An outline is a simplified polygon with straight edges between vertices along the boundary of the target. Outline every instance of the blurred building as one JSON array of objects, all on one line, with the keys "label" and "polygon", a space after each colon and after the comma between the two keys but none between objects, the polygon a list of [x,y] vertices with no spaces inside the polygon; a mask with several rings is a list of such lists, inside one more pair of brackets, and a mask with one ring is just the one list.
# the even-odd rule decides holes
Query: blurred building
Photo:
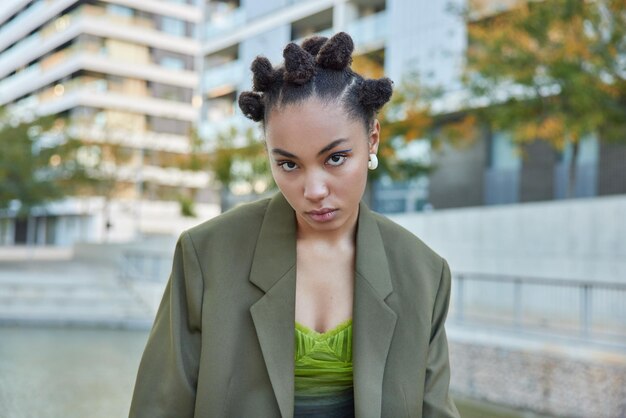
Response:
[{"label": "blurred building", "polygon": [[181,194],[193,195],[206,188],[209,180],[207,173],[186,171],[183,163],[190,150],[190,133],[198,115],[199,99],[195,94],[198,84],[196,61],[201,47],[195,35],[202,22],[202,6],[191,0],[172,1],[58,0],[9,0],[0,4],[0,105],[18,115],[60,115],[70,122],[70,134],[84,141],[86,145],[81,157],[115,179],[114,190],[105,190],[105,205],[119,208],[101,208],[112,213],[100,214],[101,201],[91,203],[76,199],[52,206],[28,221],[4,222],[4,242],[63,244],[77,240],[97,240],[106,235],[123,239],[133,230],[115,228],[127,223],[125,218],[141,219],[140,205],[149,209],[152,201],[171,201]]},{"label": "blurred building", "polygon": [[[562,151],[558,151],[544,141],[538,141],[518,147],[512,140],[509,133],[484,129],[478,139],[468,146],[458,148],[444,143],[440,151],[432,155],[434,165],[446,168],[434,171],[429,178],[429,202],[436,208],[446,208],[506,204],[558,200],[569,198],[585,198],[626,194],[626,143],[611,143],[600,141],[593,134],[581,139],[576,158],[571,144],[566,144]],[[480,24],[482,20],[507,11],[516,4],[518,0],[465,0],[470,11],[469,25]],[[451,114],[456,114],[454,93],[448,97],[446,105]],[[575,183],[570,185],[570,165],[574,166]],[[466,51],[471,51],[472,43],[466,40]]]},{"label": "blurred building", "polygon": [[[266,55],[274,64],[281,61],[284,44],[315,34],[328,35],[344,30],[352,35],[356,46],[355,61],[373,62],[399,85],[407,74],[418,77],[422,85],[444,88],[444,99],[433,106],[442,114],[457,112],[455,105],[462,93],[461,77],[467,46],[467,27],[455,10],[474,2],[475,19],[505,10],[514,0],[456,0],[444,2],[393,0],[10,0],[0,4],[0,103],[19,113],[59,114],[71,120],[73,135],[82,138],[88,146],[82,156],[105,167],[117,180],[114,205],[102,200],[71,200],[51,206],[28,221],[0,220],[0,243],[30,242],[64,244],[81,240],[124,239],[141,230],[142,212],[158,215],[155,204],[175,201],[181,194],[206,202],[211,201],[208,173],[184,170],[184,162],[190,149],[190,133],[196,131],[209,147],[221,133],[234,127],[243,130],[255,125],[242,116],[236,103],[239,92],[251,89],[250,63],[258,55]],[[477,141],[464,149],[444,145],[440,151],[431,151],[427,140],[402,153],[409,158],[426,158],[437,168],[430,176],[399,184],[383,179],[374,185],[374,209],[388,213],[437,208],[489,205],[564,198],[568,189],[569,150],[559,154],[544,144],[533,144],[526,149],[527,158],[521,158],[505,132],[487,132]],[[626,193],[626,146],[601,144],[594,138],[585,139],[578,154],[576,198]],[[120,156],[107,149],[114,144]]]},{"label": "blurred building", "polygon": [[[509,136],[504,132],[487,132],[468,148],[457,149],[446,145],[432,160],[447,169],[434,171],[430,177],[429,199],[436,208],[444,208],[506,204],[566,199],[569,186],[569,164],[572,158],[571,146],[560,152],[543,142],[536,142],[523,147],[524,157],[516,150]],[[626,145],[599,142],[596,137],[588,137],[581,142],[577,159],[575,163],[576,181],[571,198],[581,198],[626,194]]]},{"label": "blurred building", "polygon": [[[240,115],[236,101],[239,92],[251,89],[250,63],[258,55],[265,55],[274,63],[282,62],[282,49],[290,41],[298,42],[311,35],[329,36],[339,31],[346,31],[353,37],[356,49],[354,58],[355,64],[362,58],[378,66],[399,85],[409,69],[426,85],[444,86],[447,91],[459,90],[466,36],[464,26],[459,16],[450,12],[450,7],[463,5],[463,0],[443,2],[392,0],[321,0],[309,1],[287,0],[270,0],[261,2],[229,0],[217,1],[206,1],[205,24],[201,32],[202,46],[202,67],[200,79],[200,90],[203,98],[199,129],[203,137],[209,142],[223,131],[233,126],[243,129],[253,125]],[[427,201],[427,179],[419,179],[408,184],[394,184],[383,182],[376,185],[374,207],[379,211],[413,210]]]},{"label": "blurred building", "polygon": [[282,50],[289,41],[298,42],[313,34],[329,36],[341,30],[350,33],[355,41],[357,60],[359,55],[366,55],[384,65],[386,74],[398,82],[402,78],[408,66],[429,82],[458,88],[465,38],[465,33],[460,21],[446,11],[445,5],[437,5],[424,1],[378,0],[318,0],[314,1],[272,0],[261,2],[228,0],[224,1],[207,1],[205,26],[202,30],[202,73],[200,81],[203,104],[200,121],[202,134],[209,139],[222,127],[241,124],[243,119],[235,114],[236,98],[239,91],[251,88],[250,62],[258,55],[265,55],[274,63],[282,62]]},{"label": "blurred building", "polygon": [[[223,1],[208,1],[205,6],[205,25],[201,31],[202,51],[200,90],[203,99],[199,126],[203,137],[209,142],[221,132],[233,126],[243,128],[253,126],[238,113],[236,99],[240,91],[250,89],[251,83],[250,62],[259,54],[265,55],[273,62],[281,62],[282,47],[289,41],[299,41],[312,34],[329,35],[344,30],[353,36],[356,47],[355,63],[363,56],[381,65],[386,75],[394,79],[397,88],[406,74],[416,75],[424,85],[442,88],[445,95],[433,106],[442,114],[458,112],[459,99],[463,94],[460,78],[468,45],[465,25],[454,11],[466,6],[471,6],[473,20],[478,20],[503,11],[515,4],[514,0],[478,0],[446,2],[387,0],[322,0],[312,1],[272,0],[264,2],[227,0]],[[527,155],[523,159],[506,132],[485,132],[480,138],[468,147],[457,148],[444,144],[440,151],[425,150],[434,166],[446,169],[436,170],[428,177],[401,184],[383,180],[375,184],[373,205],[376,210],[389,213],[419,210],[425,207],[444,208],[488,205],[561,199],[567,196],[569,185],[568,169],[571,158],[571,148],[559,153],[544,143],[531,144],[522,151]],[[572,197],[587,197],[626,193],[626,167],[621,163],[626,155],[626,146],[599,143],[596,138],[590,137],[582,141],[576,163],[576,184]]]}]

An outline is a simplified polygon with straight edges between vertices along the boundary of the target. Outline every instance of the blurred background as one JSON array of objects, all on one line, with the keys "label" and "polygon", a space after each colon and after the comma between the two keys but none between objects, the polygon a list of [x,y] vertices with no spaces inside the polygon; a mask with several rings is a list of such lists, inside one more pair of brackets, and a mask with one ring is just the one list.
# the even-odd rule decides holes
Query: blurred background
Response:
[{"label": "blurred background", "polygon": [[176,237],[183,231],[231,207],[275,193],[258,128],[242,116],[236,104],[238,93],[251,88],[250,62],[259,54],[280,63],[284,44],[315,34],[351,33],[356,45],[353,68],[371,77],[389,76],[395,83],[394,97],[381,114],[382,138],[379,169],[372,173],[365,199],[369,205],[414,232],[449,261],[453,274],[453,292],[447,324],[452,370],[451,388],[463,417],[626,417],[626,13],[623,0],[308,0],[4,0],[0,12],[0,418],[43,417],[126,417],[138,363],[169,272]]}]

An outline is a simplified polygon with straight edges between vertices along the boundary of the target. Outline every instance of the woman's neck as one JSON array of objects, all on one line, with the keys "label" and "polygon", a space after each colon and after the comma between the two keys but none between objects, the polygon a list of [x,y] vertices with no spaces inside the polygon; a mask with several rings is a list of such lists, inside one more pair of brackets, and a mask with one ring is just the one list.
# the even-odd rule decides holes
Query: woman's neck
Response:
[{"label": "woman's neck", "polygon": [[316,242],[329,246],[334,246],[348,244],[353,245],[355,241],[358,216],[358,210],[356,210],[354,214],[339,228],[332,230],[317,230],[313,228],[304,221],[297,218],[297,241]]}]

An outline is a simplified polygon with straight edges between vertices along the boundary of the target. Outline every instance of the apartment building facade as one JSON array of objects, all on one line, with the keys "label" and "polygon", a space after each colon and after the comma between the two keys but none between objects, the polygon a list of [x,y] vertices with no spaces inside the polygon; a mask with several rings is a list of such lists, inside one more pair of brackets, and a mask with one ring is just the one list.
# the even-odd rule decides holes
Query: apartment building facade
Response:
[{"label": "apartment building facade", "polygon": [[[597,135],[590,134],[580,139],[576,153],[572,143],[565,143],[562,150],[558,150],[541,140],[520,145],[514,143],[509,132],[492,130],[485,126],[477,139],[470,144],[459,148],[444,144],[441,150],[433,155],[433,162],[438,168],[429,177],[429,203],[436,208],[445,208],[509,204],[577,198],[592,198],[626,193],[626,132],[622,133],[621,141],[601,141]],[[474,24],[480,25],[483,20],[506,11],[517,4],[516,0],[467,0],[471,11],[468,27]],[[468,41],[467,51],[471,52],[473,45]]]},{"label": "apartment building facade", "polygon": [[[197,59],[200,49],[197,32],[202,23],[202,5],[196,1],[152,0],[8,0],[0,5],[0,105],[18,117],[58,115],[68,120],[70,135],[85,142],[85,157],[100,163],[117,181],[110,199],[69,199],[61,205],[51,205],[29,220],[14,220],[10,212],[4,214],[0,236],[5,243],[63,244],[81,240],[99,240],[105,235],[129,238],[128,228],[118,229],[126,221],[114,222],[110,217],[140,219],[139,206],[150,206],[153,201],[174,200],[179,193],[194,195],[208,186],[209,173],[183,170],[179,163],[190,151],[190,132],[197,118],[199,109]],[[113,147],[124,154],[124,158],[116,160],[111,156]]]},{"label": "apartment building facade", "polygon": [[[201,32],[202,52],[200,83],[202,106],[199,122],[199,131],[208,142],[232,126],[244,130],[254,125],[241,115],[236,103],[238,93],[251,88],[250,62],[258,55],[265,55],[274,63],[282,62],[282,50],[289,41],[298,42],[310,35],[331,35],[341,30],[350,33],[355,43],[355,60],[362,56],[370,57],[384,67],[384,72],[399,86],[408,73],[419,77],[421,82],[427,85],[442,87],[445,91],[452,92],[459,90],[466,36],[463,22],[459,16],[450,12],[450,6],[462,7],[463,0],[444,2],[393,0],[270,0],[262,2],[239,0],[213,1],[205,3],[205,26]],[[374,208],[384,211],[413,208],[426,201],[427,179],[423,178],[401,185],[382,182],[376,186]]]},{"label": "apartment building facade", "polygon": [[[0,103],[16,112],[63,115],[72,121],[72,134],[92,145],[120,144],[127,148],[132,158],[115,169],[121,188],[116,192],[120,202],[111,214],[101,214],[103,203],[72,199],[27,221],[0,220],[0,243],[30,242],[65,244],[81,240],[101,240],[110,233],[110,216],[128,218],[114,223],[113,229],[140,230],[141,210],[153,202],[173,199],[182,191],[196,196],[209,185],[209,173],[180,170],[175,162],[189,153],[189,132],[195,128],[209,148],[220,133],[232,127],[243,130],[255,125],[241,115],[236,104],[238,93],[251,87],[250,63],[258,54],[280,63],[284,44],[315,34],[328,35],[342,30],[351,33],[356,43],[356,58],[366,56],[375,58],[399,87],[407,74],[419,78],[422,84],[441,88],[451,100],[441,106],[443,113],[462,91],[461,76],[467,45],[466,27],[459,15],[450,11],[465,5],[465,0],[442,2],[417,0],[9,0],[0,5]],[[527,151],[531,158],[522,160],[505,133],[488,133],[467,149],[448,147],[436,152],[421,147],[437,168],[430,176],[402,184],[382,181],[375,185],[375,210],[394,212],[419,209],[426,205],[438,208],[522,202],[563,197],[567,186],[567,152],[562,154],[536,146]],[[591,137],[583,143],[579,155],[580,182],[575,196],[626,193],[624,182],[616,181],[622,147],[599,144]],[[113,233],[113,237],[128,238],[128,233]],[[507,8],[506,0],[496,2]]]}]

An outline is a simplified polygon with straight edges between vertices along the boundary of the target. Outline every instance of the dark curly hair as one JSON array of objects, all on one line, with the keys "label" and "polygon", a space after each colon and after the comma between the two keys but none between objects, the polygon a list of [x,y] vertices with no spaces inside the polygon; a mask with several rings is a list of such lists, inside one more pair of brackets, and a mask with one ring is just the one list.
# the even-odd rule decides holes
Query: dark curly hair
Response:
[{"label": "dark curly hair", "polygon": [[339,102],[347,112],[350,117],[363,122],[368,131],[371,127],[377,112],[391,98],[393,82],[388,78],[374,79],[365,79],[350,68],[354,46],[352,39],[346,32],[339,32],[330,38],[315,36],[305,39],[301,46],[290,42],[283,51],[284,64],[274,68],[269,60],[260,55],[250,64],[253,75],[253,91],[242,92],[239,97],[239,105],[244,115],[250,119],[265,124],[269,113],[273,108],[299,102],[314,96],[326,102]]}]

